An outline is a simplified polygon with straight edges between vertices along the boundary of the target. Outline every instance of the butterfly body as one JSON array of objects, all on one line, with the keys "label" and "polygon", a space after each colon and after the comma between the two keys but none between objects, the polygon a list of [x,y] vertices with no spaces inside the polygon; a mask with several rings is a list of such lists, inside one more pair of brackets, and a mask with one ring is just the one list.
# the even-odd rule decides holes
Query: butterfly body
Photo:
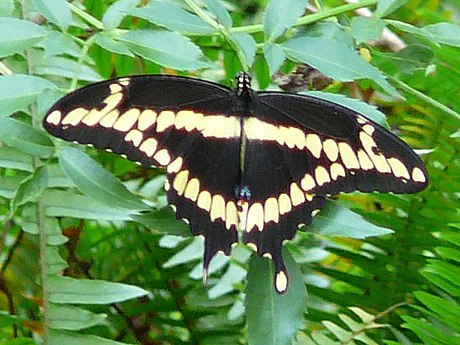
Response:
[{"label": "butterfly body", "polygon": [[250,85],[250,77],[242,72],[237,77],[235,89],[202,80],[173,76],[141,76],[115,79],[87,86],[64,97],[51,108],[43,122],[45,129],[57,137],[113,151],[146,166],[161,166],[166,168],[167,181],[165,187],[169,204],[174,206],[177,217],[186,221],[194,235],[203,235],[205,239],[204,269],[219,250],[229,255],[233,244],[238,243],[238,230],[242,232],[243,241],[256,250],[259,255],[271,258],[275,265],[275,289],[282,294],[288,287],[288,275],[282,259],[282,242],[293,238],[298,228],[311,222],[313,216],[325,204],[326,196],[355,190],[411,193],[423,189],[427,183],[427,173],[419,158],[407,145],[389,131],[354,111],[339,105],[308,96],[274,92],[255,92]]}]

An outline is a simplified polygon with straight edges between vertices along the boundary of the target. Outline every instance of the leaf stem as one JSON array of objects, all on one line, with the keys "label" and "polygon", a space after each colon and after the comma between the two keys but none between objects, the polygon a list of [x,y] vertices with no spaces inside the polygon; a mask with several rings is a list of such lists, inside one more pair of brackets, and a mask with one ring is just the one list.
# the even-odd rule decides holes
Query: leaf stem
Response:
[{"label": "leaf stem", "polygon": [[247,64],[244,54],[237,44],[233,41],[230,35],[232,29],[227,30],[224,26],[217,22],[212,18],[204,11],[192,0],[183,0],[195,13],[198,16],[204,21],[209,24],[217,30],[218,30],[225,40],[236,54],[241,64],[243,71],[248,71],[249,67]]},{"label": "leaf stem", "polygon": [[392,82],[407,93],[413,96],[423,102],[443,112],[448,115],[452,116],[458,120],[460,120],[460,114],[451,109],[443,104],[437,101],[415,89],[403,82],[397,79],[392,77],[388,77]]},{"label": "leaf stem", "polygon": [[92,36],[87,40],[83,43],[83,48],[81,52],[81,54],[78,60],[78,67],[75,71],[69,87],[70,91],[72,91],[76,88],[78,80],[78,76],[81,70],[82,65],[84,60],[88,54],[89,49],[94,41],[96,36]]},{"label": "leaf stem", "polygon": [[346,345],[351,343],[357,336],[365,331],[368,325],[372,324],[377,320],[393,311],[394,310],[402,306],[407,305],[407,303],[405,302],[401,302],[391,306],[385,310],[374,316],[374,317],[371,322],[364,323],[362,327],[353,331],[349,338],[344,340],[339,343],[342,345]]},{"label": "leaf stem", "polygon": [[68,4],[71,10],[76,14],[85,20],[91,25],[100,30],[104,29],[103,23],[99,20],[73,4],[71,3],[73,2],[68,2]]},{"label": "leaf stem", "polygon": [[[324,10],[320,12],[307,15],[302,17],[297,20],[294,26],[301,26],[314,23],[315,22],[332,17],[351,11],[364,7],[372,6],[378,3],[378,0],[364,0],[360,2],[353,4],[348,4],[329,9]],[[248,33],[258,33],[263,31],[263,24],[257,24],[232,28],[228,30],[231,33],[243,32]]]}]

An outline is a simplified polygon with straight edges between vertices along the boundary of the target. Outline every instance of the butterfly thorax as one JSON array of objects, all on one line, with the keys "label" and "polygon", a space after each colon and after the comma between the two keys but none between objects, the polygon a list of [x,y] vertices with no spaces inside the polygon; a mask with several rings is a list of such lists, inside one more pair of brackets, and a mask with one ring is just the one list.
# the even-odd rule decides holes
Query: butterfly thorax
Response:
[{"label": "butterfly thorax", "polygon": [[257,97],[257,93],[252,89],[251,84],[251,76],[244,72],[240,72],[235,76],[236,82],[236,86],[233,91],[234,98],[233,100],[235,113],[241,115],[239,116],[245,117],[252,114],[252,109],[251,105]]}]

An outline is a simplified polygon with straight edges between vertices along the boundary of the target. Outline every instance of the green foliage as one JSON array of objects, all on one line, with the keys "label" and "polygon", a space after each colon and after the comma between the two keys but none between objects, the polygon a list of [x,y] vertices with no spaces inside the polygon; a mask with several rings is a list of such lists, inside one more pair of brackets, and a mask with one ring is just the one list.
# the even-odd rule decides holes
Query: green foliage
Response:
[{"label": "green foliage", "polygon": [[[304,12],[306,1],[150,1],[131,0],[70,2],[62,0],[34,0],[18,2],[0,0],[0,212],[3,229],[0,238],[0,345],[45,343],[50,344],[307,344],[451,344],[460,341],[459,270],[460,252],[458,198],[460,183],[459,135],[460,119],[459,4],[453,1],[364,0],[359,4],[337,5],[336,1],[315,2],[317,13]],[[253,256],[248,247],[237,245],[231,258],[219,254],[212,260],[206,289],[202,285],[202,239],[191,237],[188,227],[167,208],[163,190],[164,172],[157,169],[145,169],[112,154],[74,146],[47,136],[38,123],[55,100],[77,87],[109,77],[132,74],[167,73],[193,74],[227,84],[241,68],[251,72],[261,87],[277,88],[271,77],[292,71],[299,64],[307,64],[336,80],[323,91],[312,91],[312,95],[348,106],[393,129],[421,153],[430,173],[431,187],[418,195],[350,194],[332,202],[285,248],[291,279],[290,289],[283,297],[274,293],[270,261]],[[367,5],[375,15],[363,18],[352,11]],[[388,30],[396,34],[379,41],[380,35]]]}]

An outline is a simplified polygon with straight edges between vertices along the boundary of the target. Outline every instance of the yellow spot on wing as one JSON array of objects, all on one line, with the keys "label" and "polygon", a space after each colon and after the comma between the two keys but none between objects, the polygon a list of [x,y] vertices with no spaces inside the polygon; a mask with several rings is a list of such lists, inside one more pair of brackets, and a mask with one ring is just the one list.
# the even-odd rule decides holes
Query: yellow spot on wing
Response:
[{"label": "yellow spot on wing", "polygon": [[189,172],[188,170],[183,170],[176,175],[173,182],[173,187],[177,192],[178,195],[182,195],[184,191],[188,180]]},{"label": "yellow spot on wing", "polygon": [[226,214],[225,218],[226,228],[229,229],[233,226],[237,227],[238,223],[238,215],[236,206],[234,202],[232,201],[228,201],[226,207]]},{"label": "yellow spot on wing", "polygon": [[196,178],[192,178],[188,183],[185,190],[184,197],[191,200],[195,202],[196,201],[198,197],[200,184],[198,179]]},{"label": "yellow spot on wing", "polygon": [[292,201],[292,205],[295,206],[297,206],[305,202],[305,198],[304,194],[297,184],[295,183],[291,183],[290,188],[290,197]]},{"label": "yellow spot on wing", "polygon": [[371,125],[367,124],[363,126],[363,130],[369,135],[372,136],[375,130],[375,128]]},{"label": "yellow spot on wing", "polygon": [[118,93],[118,92],[122,91],[122,87],[121,85],[117,83],[114,83],[109,86],[109,87],[112,94]]},{"label": "yellow spot on wing", "polygon": [[133,125],[137,122],[138,119],[140,114],[140,110],[136,108],[134,108],[127,111],[120,116],[113,126],[114,129],[116,130],[125,132],[131,129]]},{"label": "yellow spot on wing", "polygon": [[147,156],[152,157],[152,156],[155,152],[158,144],[156,140],[152,138],[148,138],[140,145],[139,150],[146,153]]},{"label": "yellow spot on wing", "polygon": [[183,161],[181,157],[177,157],[172,163],[168,165],[167,170],[168,173],[174,173],[179,172],[182,166]]},{"label": "yellow spot on wing", "polygon": [[304,191],[308,191],[314,188],[316,184],[315,181],[311,175],[307,173],[302,179],[301,182],[301,186]]},{"label": "yellow spot on wing", "polygon": [[[194,118],[196,114],[192,111],[188,110],[180,110],[176,115],[175,121],[174,126],[175,124],[176,129],[181,129],[186,127],[186,126],[194,128]],[[187,129],[188,132],[192,129]]]},{"label": "yellow spot on wing", "polygon": [[258,203],[255,203],[250,206],[247,217],[246,231],[248,232],[251,231],[255,226],[260,231],[264,230],[263,229],[264,219],[264,210],[262,204]]},{"label": "yellow spot on wing", "polygon": [[318,166],[315,171],[315,178],[319,186],[322,186],[327,183],[331,182],[329,174],[327,170],[322,166]]},{"label": "yellow spot on wing", "polygon": [[336,181],[339,176],[345,177],[346,176],[344,168],[341,164],[337,163],[333,163],[330,168],[330,174],[332,179]]},{"label": "yellow spot on wing", "polygon": [[139,131],[134,129],[135,130],[131,130],[125,137],[124,140],[128,142],[131,141],[132,141],[134,146],[138,147],[140,144],[143,138],[143,136],[142,132]]},{"label": "yellow spot on wing", "polygon": [[160,150],[155,154],[153,158],[162,166],[165,166],[169,164],[171,160],[171,158],[167,150],[165,149],[161,149],[163,150]]},{"label": "yellow spot on wing", "polygon": [[61,120],[61,116],[62,116],[60,111],[56,110],[55,110],[47,116],[46,121],[47,123],[51,123],[57,125],[58,125]]},{"label": "yellow spot on wing", "polygon": [[398,159],[393,157],[387,159],[388,162],[392,170],[393,174],[397,177],[402,177],[410,180],[410,176],[408,171],[404,164]]},{"label": "yellow spot on wing", "polygon": [[119,117],[119,113],[117,109],[115,109],[111,111],[101,119],[99,123],[104,127],[108,128],[112,127],[115,122],[118,118]]},{"label": "yellow spot on wing", "polygon": [[279,213],[282,215],[291,211],[292,210],[292,206],[291,201],[288,195],[284,193],[283,193],[279,195],[278,199],[279,209]]},{"label": "yellow spot on wing", "polygon": [[275,283],[276,290],[280,293],[284,293],[287,289],[288,283],[288,279],[284,271],[281,271],[276,274]]},{"label": "yellow spot on wing", "polygon": [[326,154],[326,155],[331,162],[333,162],[337,160],[339,151],[338,147],[336,143],[333,139],[328,139],[324,141],[323,145],[323,149]]},{"label": "yellow spot on wing", "polygon": [[197,206],[207,211],[209,211],[211,207],[211,194],[207,191],[202,191],[199,195],[197,201]]},{"label": "yellow spot on wing", "polygon": [[342,142],[338,144],[340,155],[341,158],[344,164],[347,168],[348,169],[358,169],[360,166],[357,158],[351,146],[346,143]]},{"label": "yellow spot on wing", "polygon": [[156,127],[157,132],[161,132],[165,130],[167,128],[173,125],[175,120],[175,116],[174,112],[170,111],[163,111],[158,115],[157,122],[157,129]]},{"label": "yellow spot on wing", "polygon": [[203,121],[201,125],[202,127],[201,132],[204,137],[229,138],[238,137],[240,134],[240,125],[238,117],[212,116],[204,116]]},{"label": "yellow spot on wing", "polygon": [[415,167],[412,171],[412,180],[416,182],[422,182],[422,183],[426,182],[426,178],[425,175],[421,169],[417,167]]},{"label": "yellow spot on wing", "polygon": [[214,220],[221,218],[219,219],[225,220],[225,214],[226,210],[225,203],[223,196],[217,194],[212,197],[212,202],[210,211],[210,215],[211,221],[216,221]]},{"label": "yellow spot on wing", "polygon": [[279,213],[278,202],[276,198],[273,197],[269,198],[265,201],[264,210],[264,221],[265,223],[269,223],[271,221],[278,223],[279,221]]},{"label": "yellow spot on wing", "polygon": [[124,86],[128,86],[130,82],[130,78],[126,77],[122,78],[120,78],[117,80],[119,84],[123,85]]},{"label": "yellow spot on wing", "polygon": [[156,120],[157,114],[156,112],[149,109],[145,109],[140,115],[138,121],[138,128],[141,132],[145,130],[154,124]]},{"label": "yellow spot on wing", "polygon": [[306,137],[306,145],[307,149],[311,152],[314,157],[319,158],[321,154],[322,146],[321,141],[318,135],[314,134],[308,134]]},{"label": "yellow spot on wing", "polygon": [[[244,129],[246,137],[250,140],[256,140],[275,141],[279,139],[279,134],[278,127],[274,125],[265,122],[253,117],[249,117],[244,119]],[[281,141],[281,146],[283,143]]]},{"label": "yellow spot on wing", "polygon": [[75,126],[88,114],[88,110],[83,108],[76,108],[68,113],[64,118],[62,121],[62,125],[66,125],[71,124],[69,125]]},{"label": "yellow spot on wing", "polygon": [[371,160],[368,155],[364,151],[360,149],[358,152],[358,159],[362,170],[369,170],[374,168],[374,166]]}]

